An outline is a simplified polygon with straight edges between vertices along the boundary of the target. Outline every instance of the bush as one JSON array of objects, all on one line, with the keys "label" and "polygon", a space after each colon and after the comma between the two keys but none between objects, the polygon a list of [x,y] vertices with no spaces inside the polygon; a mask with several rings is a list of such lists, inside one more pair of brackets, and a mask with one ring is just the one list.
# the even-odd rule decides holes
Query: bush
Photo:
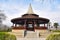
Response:
[{"label": "bush", "polygon": [[60,34],[52,34],[48,36],[46,40],[60,40]]},{"label": "bush", "polygon": [[11,32],[13,30],[10,28],[6,29],[1,30],[0,28],[0,32]]},{"label": "bush", "polygon": [[12,28],[9,28],[5,31],[10,32],[12,31]]},{"label": "bush", "polygon": [[60,30],[52,30],[52,32],[60,32]]},{"label": "bush", "polygon": [[0,32],[0,40],[16,40],[16,39],[15,35],[12,35],[6,32]]}]

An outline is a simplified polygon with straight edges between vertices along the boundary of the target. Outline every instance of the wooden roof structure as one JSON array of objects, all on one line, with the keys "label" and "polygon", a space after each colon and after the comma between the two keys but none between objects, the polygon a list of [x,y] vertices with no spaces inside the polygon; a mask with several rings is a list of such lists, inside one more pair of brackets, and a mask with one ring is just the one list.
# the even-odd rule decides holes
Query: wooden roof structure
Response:
[{"label": "wooden roof structure", "polygon": [[39,17],[39,15],[35,14],[34,13],[32,9],[31,4],[30,5],[26,14],[22,15],[22,17],[15,18],[10,21],[14,23],[20,22],[20,23],[24,21],[25,20],[33,20],[38,21],[39,24],[46,23],[50,22],[49,21],[49,19],[45,18]]}]

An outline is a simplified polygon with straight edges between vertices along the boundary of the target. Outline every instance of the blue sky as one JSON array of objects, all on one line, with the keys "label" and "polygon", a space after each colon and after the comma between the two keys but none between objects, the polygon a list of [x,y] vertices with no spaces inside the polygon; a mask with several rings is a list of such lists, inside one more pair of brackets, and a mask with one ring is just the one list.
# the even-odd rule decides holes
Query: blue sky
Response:
[{"label": "blue sky", "polygon": [[7,17],[5,21],[3,23],[7,25],[11,25],[10,26],[13,24],[9,21],[14,18],[21,17],[21,15],[25,14],[27,11],[29,7],[30,2],[31,3],[34,13],[40,15],[38,16],[46,18],[50,19],[50,20],[53,25],[54,22],[58,22],[60,25],[60,0],[0,0],[0,10],[4,10],[3,14],[4,12]]}]

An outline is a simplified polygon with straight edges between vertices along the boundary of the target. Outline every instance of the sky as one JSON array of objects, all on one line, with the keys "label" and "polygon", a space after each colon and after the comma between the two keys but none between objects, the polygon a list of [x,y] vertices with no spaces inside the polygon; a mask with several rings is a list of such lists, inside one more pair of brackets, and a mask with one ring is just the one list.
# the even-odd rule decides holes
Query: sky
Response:
[{"label": "sky", "polygon": [[7,16],[5,21],[3,23],[10,26],[12,25],[11,19],[19,17],[22,17],[20,16],[26,13],[27,13],[29,6],[30,2],[31,3],[33,11],[34,11],[34,13],[39,15],[39,17],[41,17],[45,18],[50,19],[50,21],[52,24],[56,22],[58,22],[60,25],[60,0],[0,0],[0,10],[3,10],[3,13]]}]

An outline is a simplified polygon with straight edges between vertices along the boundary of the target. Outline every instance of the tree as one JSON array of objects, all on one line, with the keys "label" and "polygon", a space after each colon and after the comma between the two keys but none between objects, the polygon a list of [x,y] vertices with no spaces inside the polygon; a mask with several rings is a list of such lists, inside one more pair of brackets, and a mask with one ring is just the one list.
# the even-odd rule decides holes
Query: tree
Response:
[{"label": "tree", "polygon": [[54,23],[54,27],[56,28],[56,31],[59,25],[58,23]]},{"label": "tree", "polygon": [[6,18],[6,17],[3,10],[0,10],[0,31],[2,29],[6,29],[6,28],[4,24],[2,24],[3,20],[7,19]]},{"label": "tree", "polygon": [[2,21],[6,19],[6,17],[2,10],[0,10],[0,24],[2,24]]}]

